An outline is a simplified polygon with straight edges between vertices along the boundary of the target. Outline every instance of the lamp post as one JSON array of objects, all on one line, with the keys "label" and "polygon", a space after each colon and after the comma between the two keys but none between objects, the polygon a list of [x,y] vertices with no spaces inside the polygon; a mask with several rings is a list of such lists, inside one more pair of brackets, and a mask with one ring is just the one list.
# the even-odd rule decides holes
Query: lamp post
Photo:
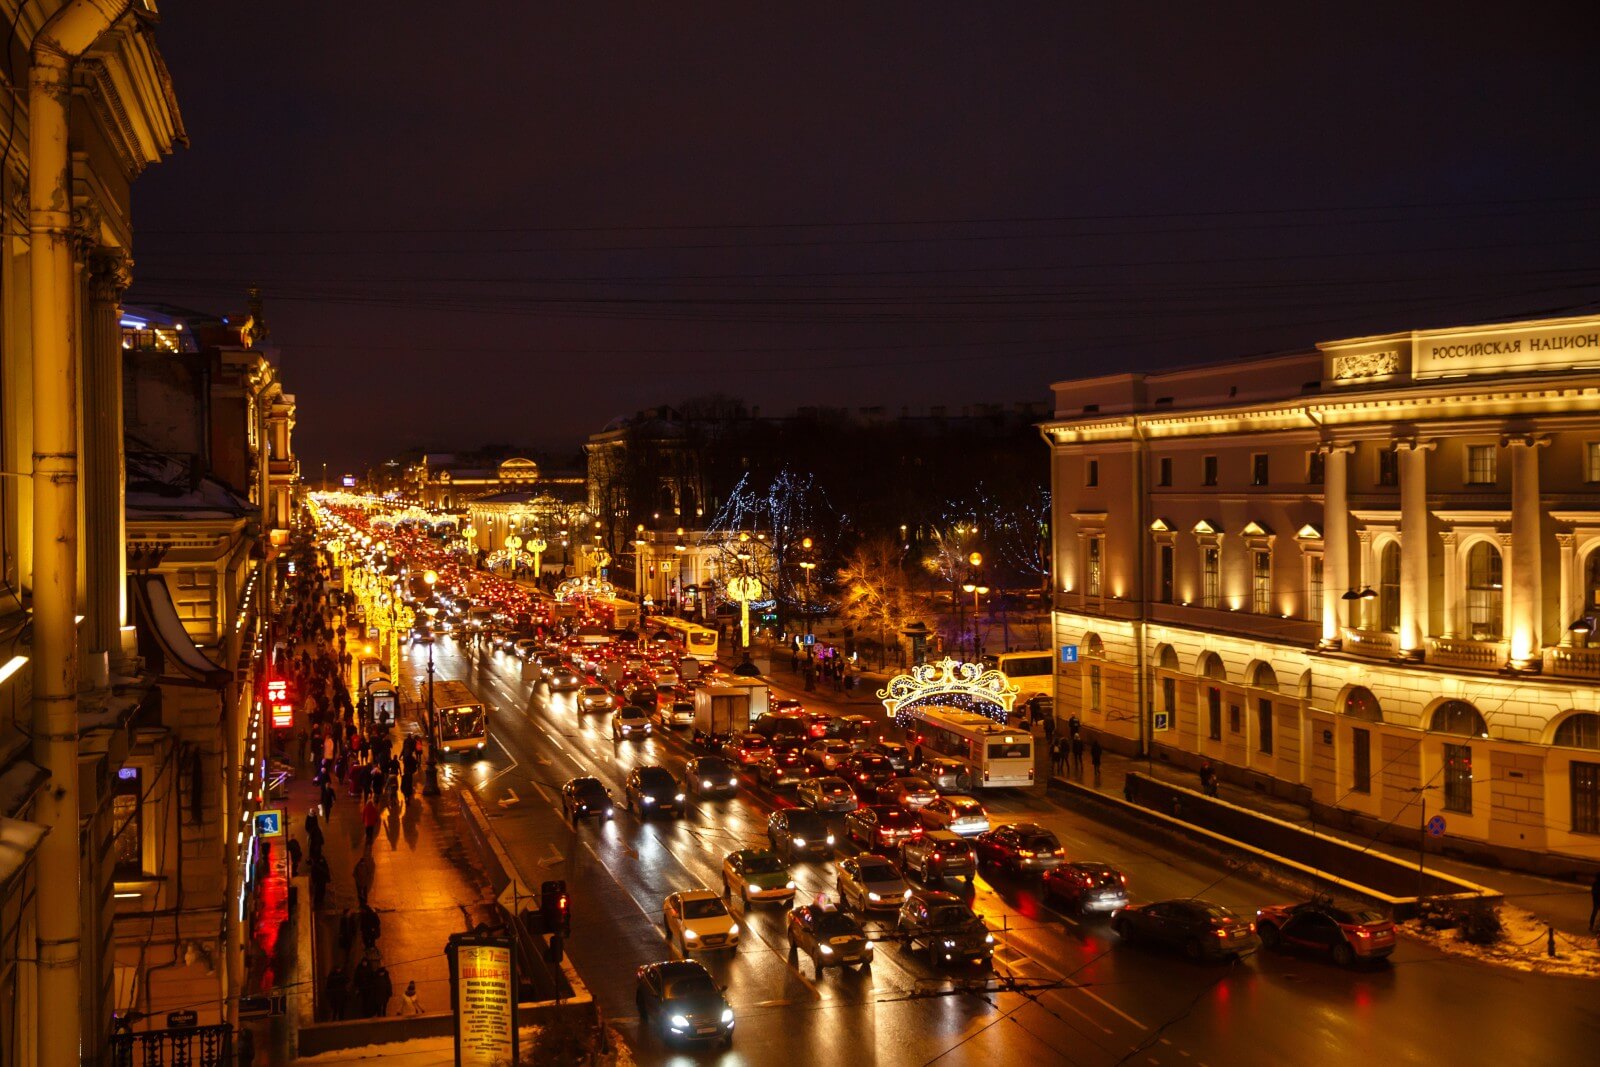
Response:
[{"label": "lamp post", "polygon": [[633,543],[635,550],[635,574],[636,598],[642,605],[644,598],[644,549],[647,543],[644,524],[640,523],[636,527]]},{"label": "lamp post", "polygon": [[976,662],[980,658],[979,641],[979,616],[980,609],[979,598],[989,593],[989,587],[975,582],[970,575],[968,579],[962,586],[963,591],[971,593],[973,597],[973,661]]},{"label": "lamp post", "polygon": [[549,548],[548,543],[542,536],[540,532],[536,529],[531,537],[526,543],[526,547],[533,557],[533,576],[536,581],[541,577],[542,554]]},{"label": "lamp post", "polygon": [[728,581],[728,595],[741,605],[741,647],[747,650],[750,643],[749,612],[749,603],[761,596],[761,583],[757,577],[749,573],[749,563],[752,558],[752,553],[749,546],[750,537],[747,532],[740,532],[736,555],[741,563],[741,573]]},{"label": "lamp post", "polygon": [[435,719],[433,645],[435,638],[432,622],[437,608],[432,604],[433,588],[438,580],[438,574],[430,569],[425,572],[424,579],[429,591],[429,603],[426,608],[430,620],[427,659],[427,719],[429,734],[429,748],[423,788],[423,795],[437,797],[440,793],[436,758],[437,732]]},{"label": "lamp post", "polygon": [[519,551],[525,542],[517,533],[512,533],[505,539],[505,546],[509,551],[510,577],[515,580],[519,557]]},{"label": "lamp post", "polygon": [[810,603],[811,573],[816,568],[816,562],[809,557],[813,547],[813,540],[809,537],[804,537],[800,545],[807,555],[800,560],[799,565],[802,569],[804,578],[804,609],[806,616],[806,632],[809,636],[812,632],[812,623]]}]

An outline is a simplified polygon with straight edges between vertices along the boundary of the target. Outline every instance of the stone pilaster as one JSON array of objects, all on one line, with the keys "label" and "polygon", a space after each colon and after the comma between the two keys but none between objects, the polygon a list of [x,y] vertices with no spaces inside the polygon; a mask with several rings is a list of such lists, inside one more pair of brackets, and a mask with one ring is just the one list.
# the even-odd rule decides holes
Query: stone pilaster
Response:
[{"label": "stone pilaster", "polygon": [[1325,544],[1322,643],[1327,647],[1337,646],[1342,640],[1343,628],[1349,624],[1343,594],[1353,588],[1350,569],[1350,518],[1348,504],[1348,457],[1353,450],[1353,445],[1324,445],[1324,520],[1323,527]]},{"label": "stone pilaster", "polygon": [[1540,657],[1542,646],[1542,608],[1541,539],[1542,509],[1540,501],[1539,448],[1549,443],[1546,436],[1520,435],[1506,437],[1503,443],[1510,453],[1512,472],[1512,562],[1510,579],[1511,607],[1510,654],[1513,666],[1527,666]]},{"label": "stone pilaster", "polygon": [[1434,447],[1432,443],[1412,440],[1397,442],[1400,482],[1401,514],[1401,570],[1399,648],[1403,655],[1421,654],[1430,626],[1430,603],[1428,559],[1429,549],[1427,495],[1427,455]]},{"label": "stone pilaster", "polygon": [[85,638],[89,652],[108,652],[114,660],[121,658],[120,629],[127,621],[124,423],[122,349],[118,304],[130,280],[128,259],[118,254],[93,255],[89,261],[88,308],[83,336],[84,484],[85,523],[84,532],[87,600]]}]

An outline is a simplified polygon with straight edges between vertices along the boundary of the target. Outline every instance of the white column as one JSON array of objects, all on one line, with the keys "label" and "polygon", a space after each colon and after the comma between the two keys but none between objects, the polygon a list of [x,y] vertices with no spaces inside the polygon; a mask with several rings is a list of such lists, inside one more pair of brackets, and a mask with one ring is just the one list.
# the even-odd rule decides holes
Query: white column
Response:
[{"label": "white column", "polygon": [[1540,656],[1542,603],[1540,526],[1542,519],[1539,480],[1538,449],[1548,443],[1548,437],[1531,435],[1506,437],[1504,445],[1510,451],[1512,471],[1512,572],[1510,580],[1511,624],[1510,655],[1514,665],[1528,665]]},{"label": "white column", "polygon": [[1347,492],[1348,476],[1347,456],[1353,451],[1353,445],[1323,445],[1324,463],[1324,566],[1322,640],[1325,645],[1334,646],[1342,642],[1342,631],[1348,620],[1343,594],[1353,588],[1350,575],[1350,527]]},{"label": "white column", "polygon": [[1572,632],[1566,628],[1585,612],[1582,606],[1575,602],[1574,592],[1575,564],[1575,535],[1570,533],[1557,533],[1556,538],[1559,548],[1560,570],[1560,591],[1558,624],[1561,628],[1560,645],[1567,646],[1572,645]]},{"label": "white column", "polygon": [[1440,537],[1443,550],[1443,605],[1442,636],[1449,638],[1458,637],[1460,595],[1462,584],[1457,546],[1458,536],[1454,530],[1441,531]]},{"label": "white column", "polygon": [[[1359,549],[1359,580],[1354,584],[1362,589],[1370,588],[1373,584],[1374,566],[1371,531],[1364,529],[1358,531]],[[1359,617],[1351,620],[1351,625],[1356,628],[1367,630],[1375,629],[1372,617],[1379,601],[1375,598],[1356,601],[1360,606]]]},{"label": "white column", "polygon": [[1426,461],[1434,445],[1413,440],[1397,442],[1399,466],[1401,509],[1401,582],[1399,648],[1402,653],[1418,653],[1424,649],[1429,627],[1429,607]]}]

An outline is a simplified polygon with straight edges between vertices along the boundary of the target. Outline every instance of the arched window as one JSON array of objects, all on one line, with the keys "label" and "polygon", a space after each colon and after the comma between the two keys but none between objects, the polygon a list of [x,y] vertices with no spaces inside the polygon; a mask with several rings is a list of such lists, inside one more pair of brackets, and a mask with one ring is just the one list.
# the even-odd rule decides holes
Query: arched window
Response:
[{"label": "arched window", "polygon": [[1396,634],[1399,628],[1400,610],[1400,549],[1398,544],[1391,541],[1384,546],[1379,556],[1379,630]]},{"label": "arched window", "polygon": [[1278,680],[1275,673],[1270,664],[1263,662],[1258,662],[1254,668],[1251,678],[1251,685],[1257,689],[1278,690]]},{"label": "arched window", "polygon": [[1350,689],[1345,696],[1342,712],[1350,717],[1370,722],[1382,722],[1383,718],[1380,704],[1370,690],[1364,687],[1357,686]]},{"label": "arched window", "polygon": [[1177,655],[1172,645],[1162,644],[1158,653],[1158,666],[1162,669],[1175,671],[1180,669],[1180,663]]},{"label": "arched window", "polygon": [[1495,546],[1487,542],[1478,542],[1468,551],[1467,566],[1467,606],[1468,634],[1473,641],[1499,641],[1503,635],[1503,590],[1501,554]]},{"label": "arched window", "polygon": [[[1162,702],[1162,710],[1170,715],[1176,713],[1177,680],[1169,673],[1161,678]],[[1181,669],[1177,654],[1170,644],[1162,644],[1159,649],[1157,659],[1159,669],[1169,672],[1175,672]]]},{"label": "arched window", "polygon": [[1473,704],[1459,700],[1446,700],[1437,706],[1431,717],[1429,728],[1431,732],[1478,737],[1488,737],[1486,722]]},{"label": "arched window", "polygon": [[1552,743],[1557,746],[1590,749],[1600,749],[1600,714],[1590,713],[1575,713],[1570,715],[1557,726]]},{"label": "arched window", "polygon": [[1200,672],[1204,677],[1219,681],[1227,681],[1227,675],[1226,668],[1218,655],[1213,652],[1207,652],[1202,654],[1200,662]]}]

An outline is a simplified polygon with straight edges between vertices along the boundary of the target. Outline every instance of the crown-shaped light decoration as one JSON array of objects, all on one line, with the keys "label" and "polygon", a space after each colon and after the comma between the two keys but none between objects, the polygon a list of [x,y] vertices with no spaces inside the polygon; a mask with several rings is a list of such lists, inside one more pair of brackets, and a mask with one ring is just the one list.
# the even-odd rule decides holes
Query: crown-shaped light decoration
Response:
[{"label": "crown-shaped light decoration", "polygon": [[558,586],[555,595],[558,602],[565,602],[569,600],[586,597],[610,599],[615,596],[615,588],[611,582],[590,575],[568,579]]},{"label": "crown-shaped light decoration", "polygon": [[912,719],[911,711],[920,706],[954,707],[987,716],[1003,726],[1020,690],[999,671],[984,668],[981,664],[963,662],[948,658],[937,663],[918,665],[908,674],[896,675],[877,695],[899,725],[904,726]]}]

